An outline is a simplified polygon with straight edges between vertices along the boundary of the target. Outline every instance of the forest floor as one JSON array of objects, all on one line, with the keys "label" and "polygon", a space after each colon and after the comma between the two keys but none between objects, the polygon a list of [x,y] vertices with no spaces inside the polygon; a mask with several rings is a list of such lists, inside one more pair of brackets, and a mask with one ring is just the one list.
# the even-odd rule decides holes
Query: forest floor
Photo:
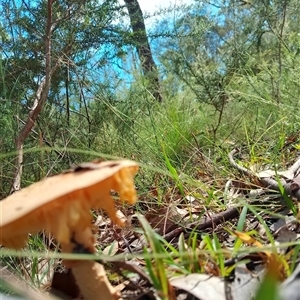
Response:
[{"label": "forest floor", "polygon": [[[147,166],[141,165],[136,181],[139,202],[133,207],[120,205],[117,215],[127,223],[124,229],[114,224],[100,211],[94,211],[93,231],[96,237],[97,259],[103,263],[110,281],[124,299],[258,299],[275,299],[290,292],[284,283],[291,275],[296,268],[299,260],[299,219],[300,181],[299,176],[300,162],[296,143],[286,141],[280,150],[280,159],[276,163],[266,156],[251,157],[241,149],[235,148],[215,162],[199,151],[194,157],[192,175],[187,175],[176,170],[166,157],[166,163],[169,173],[152,172],[152,185],[141,187]],[[31,259],[11,257],[3,260],[2,288],[10,275],[6,275],[7,268],[17,270],[19,274],[41,291],[53,291],[62,299],[74,299],[81,296],[71,273],[64,268],[60,260],[49,258],[49,253],[58,249],[54,240],[46,235],[39,235],[38,239],[32,237],[28,247],[31,252],[39,242],[43,244],[47,253]],[[294,282],[299,285],[299,281],[294,278]],[[35,297],[30,294],[27,298]]]}]

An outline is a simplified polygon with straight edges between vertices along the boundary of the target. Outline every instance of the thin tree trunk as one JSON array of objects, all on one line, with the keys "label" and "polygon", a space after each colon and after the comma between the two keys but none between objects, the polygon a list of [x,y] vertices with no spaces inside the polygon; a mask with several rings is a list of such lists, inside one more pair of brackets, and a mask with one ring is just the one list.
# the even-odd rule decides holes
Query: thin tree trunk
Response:
[{"label": "thin tree trunk", "polygon": [[149,82],[149,89],[153,96],[158,102],[162,102],[162,96],[160,90],[160,86],[158,74],[157,67],[153,59],[151,49],[148,40],[144,20],[143,14],[139,4],[137,0],[124,0],[129,14],[132,29],[134,38],[134,43],[137,49],[143,72],[145,76]]},{"label": "thin tree trunk", "polygon": [[16,139],[16,144],[17,156],[15,164],[15,171],[14,180],[11,188],[10,193],[20,190],[21,186],[21,179],[23,168],[23,148],[24,142],[30,133],[33,127],[38,116],[41,112],[47,99],[50,87],[51,80],[51,76],[58,66],[58,64],[51,70],[51,35],[54,28],[54,24],[52,22],[52,5],[55,0],[48,0],[48,14],[47,19],[46,30],[44,39],[45,45],[45,75],[39,86],[35,96],[34,102],[31,108],[24,126],[20,131]]}]

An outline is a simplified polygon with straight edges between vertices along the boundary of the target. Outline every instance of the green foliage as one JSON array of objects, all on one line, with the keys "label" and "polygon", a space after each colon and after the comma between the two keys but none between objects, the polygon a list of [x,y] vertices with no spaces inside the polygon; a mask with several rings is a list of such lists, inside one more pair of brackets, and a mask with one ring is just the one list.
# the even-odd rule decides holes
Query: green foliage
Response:
[{"label": "green foliage", "polygon": [[176,170],[172,165],[168,157],[165,152],[164,147],[162,144],[163,152],[164,156],[166,165],[170,173],[178,188],[182,196],[184,196],[184,190],[179,178],[179,176]]},{"label": "green foliage", "polygon": [[278,300],[278,290],[276,278],[275,278],[272,276],[265,276],[255,298],[255,300],[260,300],[267,299],[274,300]]},{"label": "green foliage", "polygon": [[211,259],[216,263],[219,268],[221,277],[222,276],[226,276],[227,274],[226,275],[225,263],[226,257],[222,251],[222,246],[216,234],[213,234],[212,238],[208,235],[203,235],[202,239],[204,243],[205,247],[209,252],[211,256]]},{"label": "green foliage", "polygon": [[[145,234],[145,236],[154,255],[154,260],[146,259],[147,268],[150,276],[152,280],[153,285],[162,299],[169,299],[168,294],[169,296],[169,287],[168,278],[166,272],[164,260],[163,258],[158,256],[160,254],[165,252],[165,250],[151,227],[147,221],[143,216],[137,216],[141,224]],[[144,250],[146,254],[148,250]]]}]

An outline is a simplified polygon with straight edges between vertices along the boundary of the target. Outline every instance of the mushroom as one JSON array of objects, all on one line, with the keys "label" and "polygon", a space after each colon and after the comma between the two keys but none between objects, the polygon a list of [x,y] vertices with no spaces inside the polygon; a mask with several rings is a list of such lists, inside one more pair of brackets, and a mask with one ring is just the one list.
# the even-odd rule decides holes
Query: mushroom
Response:
[{"label": "mushroom", "polygon": [[[74,169],[61,174],[46,178],[9,196],[0,202],[0,244],[6,247],[17,249],[24,247],[29,233],[34,234],[43,229],[54,235],[61,246],[62,252],[69,253],[77,252],[78,246],[88,252],[95,253],[94,238],[91,228],[92,217],[90,208],[103,208],[114,223],[123,226],[123,222],[117,217],[114,202],[110,195],[111,190],[118,192],[121,200],[133,205],[136,200],[136,193],[133,183],[133,178],[138,169],[138,165],[132,161],[122,160],[124,161],[114,161],[83,163]],[[106,276],[103,266],[93,261],[78,261],[68,261],[67,265],[71,267],[84,299],[89,300],[100,299],[118,299],[119,295],[115,288],[111,286]]]}]

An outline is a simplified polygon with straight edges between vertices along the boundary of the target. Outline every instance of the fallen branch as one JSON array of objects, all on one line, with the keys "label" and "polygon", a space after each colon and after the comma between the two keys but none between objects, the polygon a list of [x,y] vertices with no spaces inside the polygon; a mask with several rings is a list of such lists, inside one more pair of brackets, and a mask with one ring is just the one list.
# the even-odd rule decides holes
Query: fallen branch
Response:
[{"label": "fallen branch", "polygon": [[189,237],[189,236],[192,232],[201,231],[205,230],[209,228],[213,228],[229,220],[239,217],[239,209],[235,207],[233,207],[214,215],[201,217],[200,221],[198,221],[194,222],[184,227],[180,227],[175,229],[168,233],[163,236],[164,239],[169,242],[173,239],[177,237],[182,233],[185,232],[185,238]]},{"label": "fallen branch", "polygon": [[233,219],[238,218],[240,213],[238,208],[236,207],[232,207],[215,215],[202,217],[200,221],[199,221],[189,224],[185,230],[186,231],[185,238],[187,238],[190,234],[191,233],[197,231],[203,231],[209,228],[215,228],[216,226]]}]

